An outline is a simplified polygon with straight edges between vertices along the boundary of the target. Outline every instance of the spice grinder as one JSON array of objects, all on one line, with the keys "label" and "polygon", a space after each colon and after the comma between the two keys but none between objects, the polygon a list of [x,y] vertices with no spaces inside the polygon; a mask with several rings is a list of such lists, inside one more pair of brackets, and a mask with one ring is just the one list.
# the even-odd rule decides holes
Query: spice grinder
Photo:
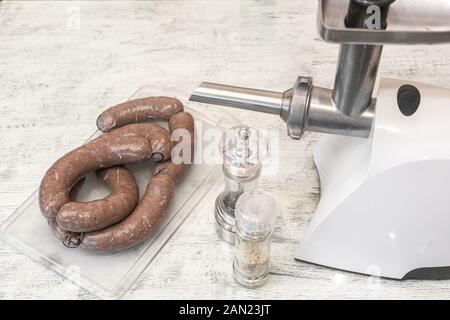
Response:
[{"label": "spice grinder", "polygon": [[262,162],[262,158],[267,151],[267,144],[264,138],[256,129],[243,125],[238,125],[226,131],[221,140],[220,147],[222,151],[223,159],[222,169],[224,174],[225,186],[224,190],[218,196],[215,203],[215,210],[216,230],[218,234],[222,239],[231,244],[235,242],[236,225],[235,208],[238,198],[245,192],[250,192],[256,190],[261,172]]}]

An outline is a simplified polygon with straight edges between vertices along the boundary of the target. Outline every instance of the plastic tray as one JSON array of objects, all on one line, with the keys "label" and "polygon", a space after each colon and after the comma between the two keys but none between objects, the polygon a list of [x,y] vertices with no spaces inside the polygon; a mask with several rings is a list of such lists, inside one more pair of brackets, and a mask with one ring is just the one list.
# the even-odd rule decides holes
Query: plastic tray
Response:
[{"label": "plastic tray", "polygon": [[[109,299],[121,298],[149,265],[203,197],[216,181],[221,178],[219,164],[193,164],[183,179],[177,186],[176,193],[169,209],[159,227],[147,241],[136,247],[123,252],[107,255],[102,255],[85,252],[79,249],[71,249],[67,248],[53,236],[39,210],[37,192],[33,193],[0,227],[1,238],[21,252],[26,254],[36,261],[62,275],[100,298]],[[92,173],[87,179],[76,200],[87,201],[105,196],[108,192],[107,188],[97,181]],[[126,166],[134,173],[142,194],[151,176],[153,163],[147,161],[136,165]],[[204,131],[214,127],[221,130],[220,119],[214,120],[207,119],[191,108],[188,102],[184,101],[187,110],[193,114],[197,124],[201,123],[195,130]],[[130,98],[135,98],[156,95],[154,87],[142,87]],[[96,132],[90,139],[100,134]],[[198,137],[202,132],[196,132]]]}]

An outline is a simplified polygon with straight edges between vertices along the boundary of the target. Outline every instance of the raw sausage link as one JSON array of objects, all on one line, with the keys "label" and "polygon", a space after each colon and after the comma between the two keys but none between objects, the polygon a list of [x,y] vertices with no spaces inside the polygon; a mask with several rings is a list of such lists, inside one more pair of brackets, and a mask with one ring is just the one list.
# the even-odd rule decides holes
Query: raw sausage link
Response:
[{"label": "raw sausage link", "polygon": [[[193,163],[194,159],[195,142],[194,131],[194,120],[191,114],[184,112],[180,112],[169,119],[169,127],[172,134],[178,136],[179,140],[175,142],[172,152],[171,160],[163,162],[157,165],[153,171],[155,175],[161,172],[166,172],[173,177],[176,182],[183,177],[189,164]],[[185,146],[187,142],[190,143],[190,150],[186,151],[190,153],[190,157],[184,157]],[[188,160],[189,163],[185,163],[183,160]],[[183,143],[184,139],[187,139],[186,143]],[[181,145],[181,149],[177,147]]]},{"label": "raw sausage link", "polygon": [[[159,125],[150,123],[140,123],[138,124],[130,124],[107,133],[104,135],[109,135],[111,138],[119,140],[123,138],[127,139],[128,138],[142,137],[149,141],[152,150],[150,157],[155,161],[163,161],[169,159],[171,155],[172,145],[170,134],[167,130]],[[122,162],[125,164],[129,162]]]},{"label": "raw sausage link", "polygon": [[39,202],[41,211],[46,218],[51,219],[55,219],[57,214],[61,207],[70,201],[69,197],[69,193],[74,184],[81,178],[90,172],[103,168],[130,163],[135,163],[153,157],[156,161],[160,161],[170,158],[171,145],[169,132],[156,124],[146,123],[144,124],[131,124],[105,134],[68,153],[54,163],[44,176],[39,189]]},{"label": "raw sausage link", "polygon": [[183,104],[178,99],[166,97],[150,97],[148,98],[136,99],[111,107],[102,113],[97,120],[97,127],[104,132],[132,123],[138,123],[153,120],[167,120],[174,114],[183,110]]},{"label": "raw sausage link", "polygon": [[[110,253],[126,249],[134,246],[147,239],[152,233],[164,215],[174,194],[175,184],[185,172],[188,164],[184,163],[176,164],[170,161],[166,161],[156,168],[153,177],[148,185],[145,193],[141,201],[133,212],[125,219],[121,222],[115,225],[99,231],[84,234],[84,238],[77,238],[73,239],[73,243],[80,243],[80,247],[86,250]],[[172,132],[178,129],[185,129],[184,134],[189,133],[191,146],[191,160],[192,160],[194,141],[194,122],[193,118],[190,114],[183,112],[172,116],[169,121],[169,126]],[[187,136],[183,135],[176,144],[180,144]]]},{"label": "raw sausage link", "polygon": [[106,183],[112,190],[111,194],[102,199],[89,202],[70,202],[62,206],[57,214],[56,219],[58,226],[64,230],[74,232],[88,232],[102,229],[114,224],[122,220],[131,213],[138,203],[139,199],[139,190],[134,177],[126,168],[118,166],[111,168],[97,171],[97,177]]},{"label": "raw sausage link", "polygon": [[[61,229],[57,224],[56,219],[48,219],[47,221],[50,229],[57,239],[61,240],[66,247],[74,248],[78,246],[81,238],[80,239],[80,234],[76,233],[75,233]],[[71,242],[75,239],[78,239],[78,242]]]},{"label": "raw sausage link", "polygon": [[[52,231],[56,238],[62,241],[66,246],[66,242],[68,239],[75,238],[76,235],[70,232],[64,230],[59,227],[56,222],[56,219],[48,219],[47,221],[51,231]],[[71,190],[69,194],[70,201],[76,201],[77,196],[83,185],[86,179],[83,176],[83,178],[79,180]]]},{"label": "raw sausage link", "polygon": [[84,234],[84,238],[71,240],[75,243],[81,241],[80,248],[87,250],[110,253],[126,249],[136,245],[147,239],[162,217],[169,205],[175,190],[175,183],[169,175],[162,173],[152,178],[141,201],[133,212],[133,213],[120,223],[99,231]]}]

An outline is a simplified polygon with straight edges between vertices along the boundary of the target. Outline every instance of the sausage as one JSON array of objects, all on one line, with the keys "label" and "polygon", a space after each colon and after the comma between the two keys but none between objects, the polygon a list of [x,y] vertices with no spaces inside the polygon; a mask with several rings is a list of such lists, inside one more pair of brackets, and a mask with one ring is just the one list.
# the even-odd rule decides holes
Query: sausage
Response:
[{"label": "sausage", "polygon": [[114,224],[122,220],[131,213],[138,203],[139,199],[139,189],[133,175],[124,167],[119,166],[111,168],[104,169],[97,171],[97,177],[104,182],[113,191],[105,198],[89,202],[71,202],[64,204],[58,212],[56,217],[57,225],[64,230],[74,232],[86,232],[99,230]]},{"label": "sausage", "polygon": [[[100,130],[107,133],[68,153],[53,164],[43,178],[39,191],[39,203],[42,212],[56,236],[63,241],[66,246],[107,253],[127,249],[140,243],[149,237],[166,212],[175,191],[175,184],[184,174],[192,159],[194,147],[194,122],[191,115],[184,112],[182,103],[176,99],[161,97],[153,97],[130,101],[110,108],[97,117],[97,125]],[[112,193],[103,199],[85,203],[73,202],[71,195],[77,182],[88,173],[97,170],[97,175],[112,189]],[[139,195],[134,177],[124,167],[115,167],[122,164],[138,162],[150,158],[161,163],[157,165],[140,203],[136,205]],[[184,134],[172,145],[169,132],[156,124],[138,123],[149,120],[169,120],[169,130],[174,134],[181,129]],[[187,134],[190,135],[190,155],[186,155]],[[172,155],[174,160],[168,161]]]},{"label": "sausage", "polygon": [[[103,230],[87,233],[82,237],[73,240],[74,243],[80,243],[79,247],[85,250],[109,253],[127,249],[141,243],[149,237],[164,215],[174,194],[176,182],[184,175],[188,163],[181,163],[177,164],[171,161],[166,161],[155,168],[153,176],[148,185],[145,193],[141,201],[136,208],[129,216],[119,223]],[[172,116],[169,121],[169,127],[172,132],[178,129],[185,129],[190,136],[191,149],[193,151],[194,141],[194,119],[189,113],[183,112]],[[184,135],[175,143],[175,146],[181,143],[188,136]],[[192,160],[193,152],[191,151],[191,155],[190,159]]]},{"label": "sausage", "polygon": [[[177,181],[183,177],[189,164],[193,163],[194,157],[194,147],[195,142],[194,131],[194,120],[191,114],[184,112],[180,112],[169,119],[169,128],[172,134],[178,136],[178,141],[176,141],[172,150],[171,159],[173,160],[163,162],[157,165],[152,173],[157,174],[164,171],[171,175],[174,180]],[[181,144],[185,139],[188,139],[187,143],[190,143],[190,150],[184,150],[185,144]],[[184,151],[190,152],[190,157],[184,157]],[[181,148],[177,148],[177,146],[181,146]],[[187,160],[187,164],[185,160]]]},{"label": "sausage", "polygon": [[[56,219],[48,219],[47,221],[51,231],[52,231],[56,238],[64,242],[68,239],[74,237],[74,236],[75,235],[70,232],[64,230],[59,227],[56,222]],[[76,201],[76,198],[83,185],[85,181],[85,177],[83,177],[83,178],[79,180],[71,190],[69,194],[69,197],[71,201]]]},{"label": "sausage", "polygon": [[136,245],[147,239],[161,219],[169,205],[175,190],[175,183],[171,176],[165,173],[161,173],[153,177],[147,187],[144,196],[134,211],[124,220],[117,224],[102,230],[84,234],[84,237],[74,239],[73,243],[80,242],[79,247],[85,250],[109,253],[127,249]]},{"label": "sausage", "polygon": [[[148,123],[140,123],[136,124],[130,124],[112,131],[103,135],[109,135],[113,139],[121,140],[123,138],[127,139],[129,138],[134,139],[137,137],[141,137],[146,139],[150,144],[151,150],[152,150],[149,158],[151,158],[156,161],[163,161],[169,159],[171,155],[172,145],[171,141],[170,134],[166,129],[156,124]],[[123,164],[129,163],[125,161],[121,163]]]},{"label": "sausage", "polygon": [[57,214],[61,207],[70,201],[69,196],[70,191],[77,181],[88,173],[100,169],[128,163],[135,163],[150,158],[160,161],[170,158],[171,146],[170,135],[167,130],[158,125],[150,123],[145,123],[141,124],[131,124],[105,134],[68,153],[55,162],[49,169],[43,177],[39,190],[39,203],[42,214],[48,219],[55,219]]},{"label": "sausage", "polygon": [[148,97],[150,98],[135,99],[109,108],[102,113],[100,115],[97,119],[97,127],[104,132],[132,123],[138,123],[153,120],[167,120],[174,114],[183,111],[183,104],[178,99],[167,97]]},{"label": "sausage", "polygon": [[50,229],[57,239],[61,240],[64,245],[65,246],[69,248],[76,248],[81,242],[83,235],[82,233],[76,233],[64,230],[57,225],[56,219],[48,219],[47,221]]}]

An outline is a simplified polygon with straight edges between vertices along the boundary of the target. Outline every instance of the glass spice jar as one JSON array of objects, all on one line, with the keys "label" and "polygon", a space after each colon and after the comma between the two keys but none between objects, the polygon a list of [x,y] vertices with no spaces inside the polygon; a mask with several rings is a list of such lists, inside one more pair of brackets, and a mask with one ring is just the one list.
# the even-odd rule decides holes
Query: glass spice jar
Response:
[{"label": "glass spice jar", "polygon": [[223,170],[225,181],[225,190],[216,198],[215,208],[216,230],[220,237],[229,243],[234,244],[235,238],[235,226],[236,222],[235,215],[235,207],[237,199],[245,192],[254,191],[257,187],[262,165],[262,158],[267,152],[268,145],[266,140],[256,129],[245,126],[236,126],[226,131],[222,139],[220,147],[223,155]]},{"label": "glass spice jar", "polygon": [[276,202],[272,196],[264,191],[256,190],[256,191],[242,194],[237,201],[235,210],[236,220],[235,254],[233,264],[233,272],[235,280],[246,287],[254,287],[262,285],[268,278],[270,270],[270,260],[271,242],[278,210]]}]

